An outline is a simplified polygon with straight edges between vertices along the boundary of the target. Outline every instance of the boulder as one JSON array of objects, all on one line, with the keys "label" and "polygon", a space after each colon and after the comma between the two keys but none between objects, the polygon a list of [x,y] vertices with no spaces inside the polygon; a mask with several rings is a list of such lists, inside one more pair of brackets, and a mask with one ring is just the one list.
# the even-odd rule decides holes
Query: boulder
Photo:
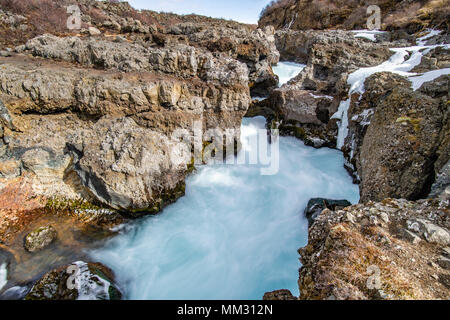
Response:
[{"label": "boulder", "polygon": [[88,30],[89,35],[92,36],[96,36],[101,35],[101,31],[98,29],[94,27],[89,27]]},{"label": "boulder", "polygon": [[28,252],[33,253],[44,249],[56,240],[58,236],[57,231],[51,226],[47,226],[43,227],[40,227],[26,235],[24,242],[24,247]]},{"label": "boulder", "polygon": [[83,138],[85,142],[82,149],[77,151],[82,155],[76,168],[83,184],[87,186],[95,196],[110,207],[121,210],[147,210],[152,213],[157,213],[164,207],[180,197],[184,195],[184,178],[187,172],[186,164],[191,159],[183,159],[178,153],[177,148],[186,146],[176,144],[166,136],[148,129],[140,127],[130,117],[120,119],[103,119],[96,123],[92,131],[87,132]]},{"label": "boulder", "polygon": [[298,298],[294,297],[290,291],[288,290],[282,289],[284,290],[279,290],[271,292],[265,293],[263,299],[263,300],[268,301],[278,301],[294,300],[298,300]]},{"label": "boulder", "polygon": [[[356,164],[361,183],[361,201],[380,201],[388,197],[402,198],[412,200],[423,198],[429,194],[436,174],[449,159],[449,154],[443,151],[449,148],[448,135],[444,134],[448,125],[448,110],[445,99],[437,98],[424,94],[421,90],[414,91],[409,86],[396,86],[383,93],[378,91],[382,96],[377,102],[361,147],[359,160]],[[354,144],[349,136],[347,140],[349,145]],[[437,79],[436,83],[441,80]]]},{"label": "boulder", "polygon": [[308,203],[304,213],[305,216],[308,220],[309,227],[311,227],[315,221],[322,212],[323,210],[328,209],[334,211],[343,209],[352,205],[349,201],[345,200],[333,200],[321,198],[312,198]]},{"label": "boulder", "polygon": [[119,300],[123,297],[114,282],[114,276],[111,270],[105,266],[99,263],[88,263],[79,261],[72,264],[61,267],[51,271],[46,274],[34,284],[30,292],[26,295],[25,300]]}]

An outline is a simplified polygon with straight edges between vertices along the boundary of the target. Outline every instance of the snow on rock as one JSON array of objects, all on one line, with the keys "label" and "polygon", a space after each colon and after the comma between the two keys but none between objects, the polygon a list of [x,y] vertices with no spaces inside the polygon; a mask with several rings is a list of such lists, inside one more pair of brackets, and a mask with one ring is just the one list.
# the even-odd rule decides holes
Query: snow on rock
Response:
[{"label": "snow on rock", "polygon": [[371,41],[376,42],[377,41],[376,36],[377,34],[381,34],[385,33],[384,31],[372,30],[352,30],[354,31],[351,31],[355,33],[354,37],[357,38],[362,38],[367,39]]},{"label": "snow on rock", "polygon": [[346,100],[341,102],[338,110],[332,117],[332,119],[339,119],[340,121],[338,134],[337,141],[337,148],[340,149],[344,146],[345,140],[348,134],[349,129],[348,128],[348,110],[350,106],[351,99],[350,98]]},{"label": "snow on rock", "polygon": [[413,76],[409,77],[409,79],[412,83],[412,87],[414,91],[415,91],[421,87],[424,83],[432,81],[441,76],[444,75],[450,74],[450,68],[447,68],[443,69],[430,71],[418,76]]},{"label": "snow on rock", "polygon": [[[361,68],[349,75],[347,82],[350,87],[348,96],[348,100],[342,101],[337,112],[331,118],[340,120],[338,137],[337,142],[337,148],[340,149],[344,146],[345,140],[348,134],[348,109],[350,106],[350,97],[357,92],[361,97],[365,91],[364,84],[366,79],[373,74],[380,72],[392,72],[406,77],[411,81],[413,90],[416,90],[421,87],[423,83],[431,81],[442,75],[450,74],[450,68],[432,71],[421,74],[411,73],[410,71],[421,63],[422,57],[434,48],[441,47],[450,48],[450,45],[447,44],[443,45],[437,45],[427,46],[421,45],[402,48],[390,48],[395,53],[387,61],[375,67]],[[420,43],[424,43],[425,40],[440,33],[440,31],[432,31],[427,36],[420,38]]]},{"label": "snow on rock", "polygon": [[279,87],[287,83],[293,78],[297,76],[306,66],[305,64],[300,64],[292,62],[280,62],[275,66],[273,68],[274,73],[278,75],[279,77]]},{"label": "snow on rock", "polygon": [[333,97],[328,95],[316,95],[312,93],[310,93],[311,96],[316,99],[320,99],[324,98],[329,100],[333,100]]},{"label": "snow on rock", "polygon": [[428,34],[427,34],[424,36],[417,38],[416,43],[420,46],[422,46],[426,44],[427,40],[428,40],[433,37],[438,35],[443,32],[438,30],[427,29]]}]

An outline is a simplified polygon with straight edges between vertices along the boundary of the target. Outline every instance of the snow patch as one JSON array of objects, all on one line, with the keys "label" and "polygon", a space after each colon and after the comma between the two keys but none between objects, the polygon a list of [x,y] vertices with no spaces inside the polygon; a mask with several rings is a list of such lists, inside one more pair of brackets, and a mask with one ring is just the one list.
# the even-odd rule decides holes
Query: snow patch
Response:
[{"label": "snow patch", "polygon": [[329,100],[333,100],[333,97],[332,96],[324,95],[316,95],[312,93],[309,94],[313,97],[313,98],[318,99],[324,98]]},{"label": "snow patch", "polygon": [[290,62],[279,62],[276,66],[272,67],[275,74],[279,76],[279,87],[280,87],[285,84],[290,80],[298,75],[306,66],[305,64],[301,64]]},{"label": "snow patch", "polygon": [[341,102],[339,109],[331,118],[340,119],[337,148],[341,150],[348,134],[348,109],[350,105],[350,98],[354,93],[358,93],[361,98],[365,91],[364,83],[368,77],[379,72],[391,72],[406,77],[411,81],[413,90],[417,90],[424,83],[435,79],[444,74],[449,74],[449,68],[427,72],[421,75],[409,72],[421,63],[422,57],[436,47],[443,47],[448,49],[450,45],[447,44],[443,45],[421,46],[416,46],[401,48],[390,48],[395,53],[386,62],[374,67],[361,68],[349,75],[347,82],[350,87],[348,96],[348,100]]},{"label": "snow patch", "polygon": [[424,83],[432,81],[438,78],[443,75],[447,75],[450,74],[450,68],[444,68],[446,69],[435,70],[427,72],[419,76],[413,76],[409,77],[409,79],[412,83],[412,87],[414,91],[415,91],[421,87]]},{"label": "snow patch", "polygon": [[355,33],[354,37],[357,38],[362,38],[367,39],[371,41],[375,42],[377,41],[376,36],[378,34],[382,34],[387,32],[375,30],[354,30],[351,32]]},{"label": "snow patch", "polygon": [[348,111],[350,104],[351,99],[350,98],[346,100],[341,102],[338,110],[332,117],[332,119],[336,119],[340,120],[340,122],[338,126],[339,128],[337,140],[337,148],[340,149],[344,146],[345,140],[348,134],[349,129],[348,128]]},{"label": "snow patch", "polygon": [[358,119],[362,119],[358,123],[362,126],[367,126],[370,124],[369,117],[373,115],[374,113],[374,109],[366,109],[361,113],[352,117],[352,121],[358,121]]},{"label": "snow patch", "polygon": [[267,99],[267,97],[263,97],[255,96],[256,97],[252,97],[252,100],[258,101],[262,101],[266,99]]},{"label": "snow patch", "polygon": [[443,32],[438,30],[427,29],[428,34],[424,36],[420,37],[416,39],[416,43],[420,46],[422,46],[426,44],[427,40],[428,40],[433,37],[438,35]]}]

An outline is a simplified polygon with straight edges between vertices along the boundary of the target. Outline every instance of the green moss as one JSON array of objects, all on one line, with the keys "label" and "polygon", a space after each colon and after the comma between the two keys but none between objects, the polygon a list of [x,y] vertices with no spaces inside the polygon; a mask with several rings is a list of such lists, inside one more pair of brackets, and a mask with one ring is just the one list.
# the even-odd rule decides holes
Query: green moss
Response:
[{"label": "green moss", "polygon": [[147,208],[141,209],[137,209],[129,210],[128,212],[132,217],[137,218],[147,215],[154,215],[159,213],[167,206],[175,202],[176,200],[185,195],[186,184],[182,180],[173,190],[165,190],[159,193],[152,205]]},{"label": "green moss", "polygon": [[188,175],[196,171],[195,163],[195,159],[193,156],[191,159],[191,162],[187,164],[187,173]]},{"label": "green moss", "polygon": [[82,199],[69,199],[61,197],[53,197],[48,200],[45,207],[48,211],[53,212],[74,212],[78,210],[99,210],[103,208],[86,200]]},{"label": "green moss", "polygon": [[307,139],[307,135],[306,131],[302,128],[298,127],[294,125],[283,125],[279,127],[281,131],[287,133],[291,133],[297,138],[301,140],[303,140]]},{"label": "green moss", "polygon": [[108,292],[110,300],[120,300],[122,299],[122,295],[120,291],[113,285],[113,281],[99,268],[95,267],[95,265],[90,264],[89,266],[89,270],[94,274],[98,276],[104,280],[110,283],[109,289]]}]

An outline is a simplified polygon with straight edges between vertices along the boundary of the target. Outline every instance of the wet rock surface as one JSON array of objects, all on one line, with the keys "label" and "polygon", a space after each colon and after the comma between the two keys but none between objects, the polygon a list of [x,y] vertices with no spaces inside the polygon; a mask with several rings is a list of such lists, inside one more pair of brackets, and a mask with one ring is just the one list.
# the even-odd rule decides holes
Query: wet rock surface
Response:
[{"label": "wet rock surface", "polygon": [[24,246],[27,251],[31,253],[42,250],[47,247],[53,242],[57,240],[57,232],[53,226],[44,226],[46,227],[41,227],[33,231],[26,236],[24,242]]}]

